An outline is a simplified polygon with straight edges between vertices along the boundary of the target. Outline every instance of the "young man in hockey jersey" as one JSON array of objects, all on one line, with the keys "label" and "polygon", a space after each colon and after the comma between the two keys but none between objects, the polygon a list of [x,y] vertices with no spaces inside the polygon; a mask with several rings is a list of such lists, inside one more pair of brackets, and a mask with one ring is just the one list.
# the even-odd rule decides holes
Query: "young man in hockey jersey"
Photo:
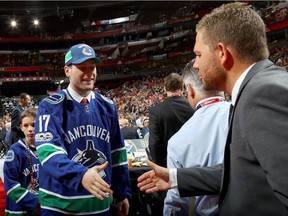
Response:
[{"label": "young man in hockey jersey", "polygon": [[26,138],[18,140],[15,144],[11,145],[9,150],[6,155],[4,166],[4,185],[7,196],[6,197],[6,204],[5,215],[7,216],[20,215],[24,216],[36,215],[40,215],[40,207],[38,195],[39,185],[38,179],[39,175],[39,161],[34,143],[34,136],[36,116],[36,109],[32,108],[23,111],[20,118],[20,128],[23,132]]},{"label": "young man in hockey jersey", "polygon": [[71,47],[65,56],[64,72],[70,81],[68,88],[46,98],[39,104],[36,125],[35,141],[40,162],[40,191],[41,212],[42,216],[65,215],[109,215],[109,209],[112,193],[118,204],[118,213],[128,216],[129,204],[128,200],[131,196],[129,173],[127,162],[127,156],[123,137],[119,127],[117,109],[111,100],[93,91],[97,73],[95,64],[101,62],[91,47],[85,44],[79,44]]}]

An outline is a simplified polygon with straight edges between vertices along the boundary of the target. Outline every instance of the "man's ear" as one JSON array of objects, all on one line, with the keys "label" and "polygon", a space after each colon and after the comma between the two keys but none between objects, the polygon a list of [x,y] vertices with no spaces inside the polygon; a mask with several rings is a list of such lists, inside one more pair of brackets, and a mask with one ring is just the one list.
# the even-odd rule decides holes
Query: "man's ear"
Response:
[{"label": "man's ear", "polygon": [[195,93],[194,89],[191,84],[189,84],[187,85],[188,91],[187,95],[188,94],[193,100],[195,97]]},{"label": "man's ear", "polygon": [[230,70],[232,67],[234,63],[234,61],[232,56],[231,51],[227,46],[222,43],[218,43],[216,47],[216,51],[218,52],[218,57],[220,61],[220,62],[225,69]]},{"label": "man's ear", "polygon": [[66,77],[69,77],[70,75],[69,70],[70,70],[69,66],[64,66],[64,70]]}]

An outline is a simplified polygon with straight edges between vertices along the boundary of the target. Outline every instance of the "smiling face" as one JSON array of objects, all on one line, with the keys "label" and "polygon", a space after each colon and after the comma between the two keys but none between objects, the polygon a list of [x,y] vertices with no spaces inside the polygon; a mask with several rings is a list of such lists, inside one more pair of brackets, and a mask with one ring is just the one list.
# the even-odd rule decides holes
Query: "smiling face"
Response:
[{"label": "smiling face", "polygon": [[218,57],[219,53],[217,49],[211,49],[208,43],[207,44],[203,37],[203,34],[200,30],[197,34],[194,49],[196,56],[195,62],[193,66],[200,74],[200,80],[202,81],[204,89],[209,90],[224,90],[226,79],[226,72],[222,66]]},{"label": "smiling face", "polygon": [[94,88],[94,84],[96,80],[97,75],[97,71],[95,61],[96,60],[90,59],[80,64],[67,66],[64,67],[64,68],[66,76],[69,78],[71,88],[75,91],[80,95],[84,97],[88,95]]}]

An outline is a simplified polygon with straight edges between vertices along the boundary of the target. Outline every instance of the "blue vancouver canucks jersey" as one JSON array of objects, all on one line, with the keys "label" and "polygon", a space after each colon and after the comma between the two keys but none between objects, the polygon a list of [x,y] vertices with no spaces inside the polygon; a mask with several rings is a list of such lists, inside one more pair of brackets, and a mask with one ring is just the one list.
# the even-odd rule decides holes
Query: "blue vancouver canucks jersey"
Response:
[{"label": "blue vancouver canucks jersey", "polygon": [[[31,177],[30,172],[32,167],[34,182],[34,186],[36,189],[39,188],[38,178],[39,176],[39,160],[36,153],[37,153],[35,148],[34,151],[30,148],[30,155],[28,158],[28,151],[25,144],[21,139],[18,142],[10,146],[9,150],[6,154],[4,166],[4,185],[7,196],[6,197],[6,204],[5,215],[8,216],[31,215],[36,208],[39,203],[39,199],[38,196],[31,192]],[[31,158],[31,164],[29,158]]]},{"label": "blue vancouver canucks jersey", "polygon": [[131,197],[129,174],[127,163],[127,156],[123,138],[119,126],[117,111],[116,107],[112,101],[98,93],[94,93],[89,104],[81,104],[71,98],[67,90],[63,90],[42,100],[38,108],[35,132],[35,142],[41,165],[40,168],[40,187],[39,192],[42,211],[42,215],[108,215],[111,198],[106,198],[102,201],[96,198],[85,189],[83,187],[81,183],[82,177],[88,169],[96,165],[100,165],[107,161],[109,162],[108,167],[100,173],[102,177],[111,187],[115,199],[119,201]]}]

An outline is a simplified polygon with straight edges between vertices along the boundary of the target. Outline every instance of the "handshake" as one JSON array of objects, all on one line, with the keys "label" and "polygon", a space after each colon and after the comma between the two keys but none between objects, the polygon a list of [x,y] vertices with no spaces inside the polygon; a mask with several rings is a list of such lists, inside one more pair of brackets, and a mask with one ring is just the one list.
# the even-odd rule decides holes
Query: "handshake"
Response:
[{"label": "handshake", "polygon": [[142,191],[144,191],[147,193],[152,193],[160,191],[172,189],[169,180],[169,170],[166,168],[159,166],[147,159],[146,161],[147,165],[151,167],[153,169],[141,175],[137,180],[138,180],[138,185],[137,183],[138,188]]}]

